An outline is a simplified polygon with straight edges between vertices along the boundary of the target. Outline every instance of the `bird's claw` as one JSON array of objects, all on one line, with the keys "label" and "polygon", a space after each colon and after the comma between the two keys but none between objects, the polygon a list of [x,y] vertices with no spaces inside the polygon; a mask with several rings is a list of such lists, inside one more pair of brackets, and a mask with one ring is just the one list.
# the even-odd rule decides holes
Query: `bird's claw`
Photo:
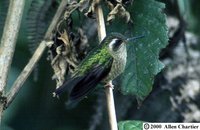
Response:
[{"label": "bird's claw", "polygon": [[106,85],[105,83],[105,87],[109,87],[113,89],[114,89],[114,84],[113,86],[112,81],[108,82]]}]

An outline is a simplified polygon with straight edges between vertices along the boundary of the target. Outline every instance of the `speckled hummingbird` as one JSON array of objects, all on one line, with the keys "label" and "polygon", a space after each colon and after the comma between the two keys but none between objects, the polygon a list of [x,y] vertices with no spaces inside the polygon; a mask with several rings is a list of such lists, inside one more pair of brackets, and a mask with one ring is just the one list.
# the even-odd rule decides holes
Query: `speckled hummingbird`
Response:
[{"label": "speckled hummingbird", "polygon": [[126,43],[142,37],[144,36],[140,36],[131,38],[127,38],[121,34],[119,33],[112,33],[107,36],[104,39],[98,46],[91,51],[79,65],[75,70],[71,77],[71,78],[64,82],[64,84],[55,91],[56,96],[60,96],[63,92],[70,90],[69,97],[69,101],[79,101],[85,97],[90,92],[95,89],[98,83],[104,83],[106,87],[107,86],[113,87],[110,81],[111,81],[121,74],[124,70],[126,65],[127,57]]}]

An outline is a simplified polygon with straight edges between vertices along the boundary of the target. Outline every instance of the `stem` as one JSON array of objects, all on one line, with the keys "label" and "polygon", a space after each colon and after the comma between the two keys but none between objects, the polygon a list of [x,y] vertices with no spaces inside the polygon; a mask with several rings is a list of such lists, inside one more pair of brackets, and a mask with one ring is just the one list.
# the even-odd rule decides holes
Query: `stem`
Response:
[{"label": "stem", "polygon": [[[0,52],[0,96],[3,96],[4,94],[5,88],[7,81],[8,74],[11,64],[13,56],[15,49],[17,39],[20,26],[23,13],[24,6],[25,4],[25,0],[14,0],[10,1],[7,17],[6,19],[2,37],[1,41]],[[4,104],[1,101],[0,104],[0,118],[1,118]]]},{"label": "stem", "polygon": [[0,54],[0,91],[2,94],[6,85],[9,70],[12,60],[12,59],[15,49],[16,42],[20,26],[22,16],[24,7],[25,0],[15,0],[10,2],[9,8],[5,24],[1,41]]},{"label": "stem", "polygon": [[[107,102],[107,106],[109,117],[109,122],[111,130],[118,130],[117,123],[115,108],[113,93],[112,81],[110,81],[110,86],[106,86],[105,89]],[[104,22],[104,17],[102,9],[99,3],[100,3],[100,0],[96,0],[96,5],[97,3],[95,10],[97,17],[97,24],[99,41],[102,41],[106,35],[105,23]]]},{"label": "stem", "polygon": [[106,31],[105,27],[104,18],[103,12],[100,3],[99,5],[100,1],[101,0],[96,0],[96,5],[97,3],[95,10],[97,17],[97,25],[98,33],[99,41],[102,41],[106,36]]},{"label": "stem", "polygon": [[111,129],[112,130],[118,130],[117,123],[116,115],[115,108],[114,100],[113,93],[113,88],[108,86],[106,87],[105,88],[107,103],[107,105],[109,117],[109,121]]},{"label": "stem", "polygon": [[52,39],[54,29],[55,29],[58,22],[68,2],[66,1],[68,0],[62,0],[62,1],[51,23],[44,37],[44,39],[47,41],[42,41],[39,45],[35,52],[34,53],[32,57],[28,63],[18,77],[11,88],[7,95],[7,102],[6,107],[8,107],[12,102],[18,93],[21,88],[23,84],[26,80],[34,68],[36,64],[41,57],[46,47],[45,43],[46,43]]},{"label": "stem", "polygon": [[46,45],[45,46],[45,41],[42,41],[39,46],[36,50],[29,62],[25,67],[18,77],[15,81],[12,87],[11,88],[11,89],[7,95],[7,102],[6,106],[7,108],[16,96],[23,84],[26,80],[28,76],[29,76],[31,72],[34,68],[35,65],[38,61],[42,55],[43,51],[44,52]]}]

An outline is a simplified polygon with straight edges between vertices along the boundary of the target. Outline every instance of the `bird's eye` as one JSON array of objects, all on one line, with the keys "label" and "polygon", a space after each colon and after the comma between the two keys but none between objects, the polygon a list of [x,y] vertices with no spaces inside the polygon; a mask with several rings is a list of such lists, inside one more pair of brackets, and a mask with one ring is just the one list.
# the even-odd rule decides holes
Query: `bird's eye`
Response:
[{"label": "bird's eye", "polygon": [[111,47],[113,51],[117,51],[120,47],[123,41],[119,39],[113,39],[110,44],[110,49]]}]

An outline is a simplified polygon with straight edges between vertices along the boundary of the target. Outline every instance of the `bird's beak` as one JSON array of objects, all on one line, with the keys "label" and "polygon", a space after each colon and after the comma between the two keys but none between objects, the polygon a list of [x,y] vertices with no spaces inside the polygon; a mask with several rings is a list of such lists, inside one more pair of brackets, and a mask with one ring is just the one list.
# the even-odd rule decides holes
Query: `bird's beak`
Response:
[{"label": "bird's beak", "polygon": [[128,38],[127,37],[126,42],[134,41],[138,39],[142,38],[146,35],[143,35],[134,37],[130,38]]}]

